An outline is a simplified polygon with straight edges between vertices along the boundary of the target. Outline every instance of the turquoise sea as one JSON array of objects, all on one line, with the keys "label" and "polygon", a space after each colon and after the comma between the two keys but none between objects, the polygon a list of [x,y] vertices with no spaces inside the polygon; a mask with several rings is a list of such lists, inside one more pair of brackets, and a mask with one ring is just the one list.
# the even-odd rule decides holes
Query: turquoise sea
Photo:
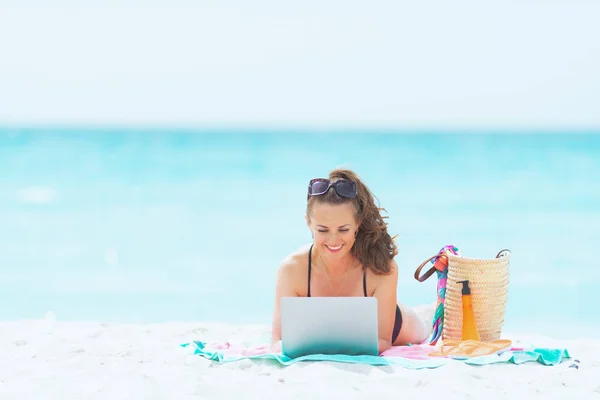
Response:
[{"label": "turquoise sea", "polygon": [[120,322],[217,321],[236,323],[269,323],[273,304],[275,271],[284,255],[311,240],[304,218],[307,185],[310,178],[324,176],[337,165],[353,168],[366,182],[387,211],[390,233],[398,235],[400,276],[398,299],[412,305],[436,301],[435,278],[420,284],[412,276],[417,265],[447,244],[455,244],[465,256],[494,257],[501,248],[513,251],[506,329],[567,337],[597,336],[600,314],[598,299],[600,228],[600,134],[532,133],[452,133],[341,131],[199,131],[178,129],[0,128],[0,320],[41,318],[50,310],[61,320],[95,320]]}]

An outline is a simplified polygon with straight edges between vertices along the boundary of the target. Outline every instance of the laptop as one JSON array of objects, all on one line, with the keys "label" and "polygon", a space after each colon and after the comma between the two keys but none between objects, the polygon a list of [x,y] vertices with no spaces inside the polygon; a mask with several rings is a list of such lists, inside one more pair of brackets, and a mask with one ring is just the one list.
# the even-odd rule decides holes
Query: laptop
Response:
[{"label": "laptop", "polygon": [[313,354],[377,355],[378,355],[378,330],[377,299],[373,297],[282,297],[280,306],[281,314],[282,354],[292,358]]}]

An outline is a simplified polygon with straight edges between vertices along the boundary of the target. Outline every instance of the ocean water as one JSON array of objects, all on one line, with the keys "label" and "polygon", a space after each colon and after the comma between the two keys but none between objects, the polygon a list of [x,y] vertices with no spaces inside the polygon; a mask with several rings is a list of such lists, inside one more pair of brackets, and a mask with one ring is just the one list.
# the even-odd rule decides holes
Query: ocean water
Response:
[{"label": "ocean water", "polygon": [[304,221],[306,187],[310,178],[324,176],[337,165],[352,168],[362,177],[387,211],[390,233],[398,236],[400,276],[397,297],[411,306],[436,301],[435,278],[419,284],[412,276],[417,266],[447,243],[456,245],[466,257],[494,257],[501,248],[512,250],[511,279],[505,329],[561,336],[597,336],[600,314],[598,302],[600,227],[600,134],[495,134],[293,131],[271,132],[68,128],[0,128],[0,320],[40,318],[52,310],[59,320],[95,320],[119,322],[216,321],[235,323],[270,323],[273,302],[275,272],[283,256],[312,239]]}]

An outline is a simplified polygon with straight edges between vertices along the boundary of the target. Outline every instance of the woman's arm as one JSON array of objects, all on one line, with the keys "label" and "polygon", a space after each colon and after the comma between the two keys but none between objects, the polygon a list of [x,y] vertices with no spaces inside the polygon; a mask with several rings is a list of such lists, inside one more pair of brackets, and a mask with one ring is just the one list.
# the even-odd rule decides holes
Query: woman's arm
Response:
[{"label": "woman's arm", "polygon": [[379,277],[377,285],[373,295],[377,300],[378,304],[379,350],[380,354],[389,349],[392,345],[392,337],[396,311],[397,301],[397,292],[398,268],[395,260],[390,260],[390,273]]},{"label": "woman's arm", "polygon": [[277,343],[281,340],[281,329],[280,306],[281,297],[296,297],[298,294],[295,288],[295,282],[294,277],[295,267],[293,259],[285,259],[279,267],[276,277],[275,300],[274,304],[272,322],[272,336],[271,340],[272,346],[281,346]]}]

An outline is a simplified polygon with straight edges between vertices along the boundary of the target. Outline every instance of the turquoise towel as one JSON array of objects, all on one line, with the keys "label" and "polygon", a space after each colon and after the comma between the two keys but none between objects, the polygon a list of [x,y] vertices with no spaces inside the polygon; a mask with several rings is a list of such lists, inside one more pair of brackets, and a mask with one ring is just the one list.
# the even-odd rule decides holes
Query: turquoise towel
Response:
[{"label": "turquoise towel", "polygon": [[483,365],[495,363],[506,362],[517,364],[522,364],[526,362],[537,362],[541,364],[550,366],[560,364],[563,359],[567,359],[571,357],[567,349],[534,348],[529,350],[509,351],[495,355],[484,356],[467,359],[462,359],[466,364],[475,365]]},{"label": "turquoise towel", "polygon": [[324,361],[367,364],[375,366],[400,365],[410,369],[437,368],[449,362],[449,360],[444,358],[431,358],[424,360],[416,360],[398,357],[392,357],[370,356],[366,355],[354,356],[339,354],[334,355],[322,354],[315,354],[295,358],[291,358],[281,354],[269,353],[263,353],[224,357],[224,351],[217,349],[212,350],[207,347],[205,342],[197,341],[180,345],[185,347],[191,344],[195,344],[194,354],[222,363],[238,361],[245,359],[267,359],[276,361],[280,364],[286,366],[299,362],[308,361]]},{"label": "turquoise towel", "polygon": [[515,352],[515,356],[510,361],[516,364],[521,364],[525,362],[532,361],[536,361],[542,364],[547,365],[553,365],[560,364],[563,359],[567,359],[571,357],[567,349],[534,348],[534,350],[528,351]]},{"label": "turquoise towel", "polygon": [[317,354],[304,356],[293,359],[281,354],[258,352],[254,354],[225,355],[221,349],[208,349],[206,343],[201,341],[193,341],[195,342],[182,344],[182,348],[191,345],[195,345],[194,354],[215,361],[222,363],[239,361],[243,359],[266,359],[275,361],[282,365],[287,366],[298,362],[309,361],[324,361],[367,364],[375,366],[381,366],[398,365],[410,369],[424,369],[437,368],[452,362],[464,362],[470,365],[484,365],[498,363],[506,363],[521,364],[527,362],[538,362],[544,365],[558,365],[562,360],[571,357],[566,349],[556,349],[536,348],[524,351],[507,351],[499,354],[459,360],[440,357],[432,357],[425,359],[414,359],[392,356],[368,356],[364,355],[358,356]]}]

